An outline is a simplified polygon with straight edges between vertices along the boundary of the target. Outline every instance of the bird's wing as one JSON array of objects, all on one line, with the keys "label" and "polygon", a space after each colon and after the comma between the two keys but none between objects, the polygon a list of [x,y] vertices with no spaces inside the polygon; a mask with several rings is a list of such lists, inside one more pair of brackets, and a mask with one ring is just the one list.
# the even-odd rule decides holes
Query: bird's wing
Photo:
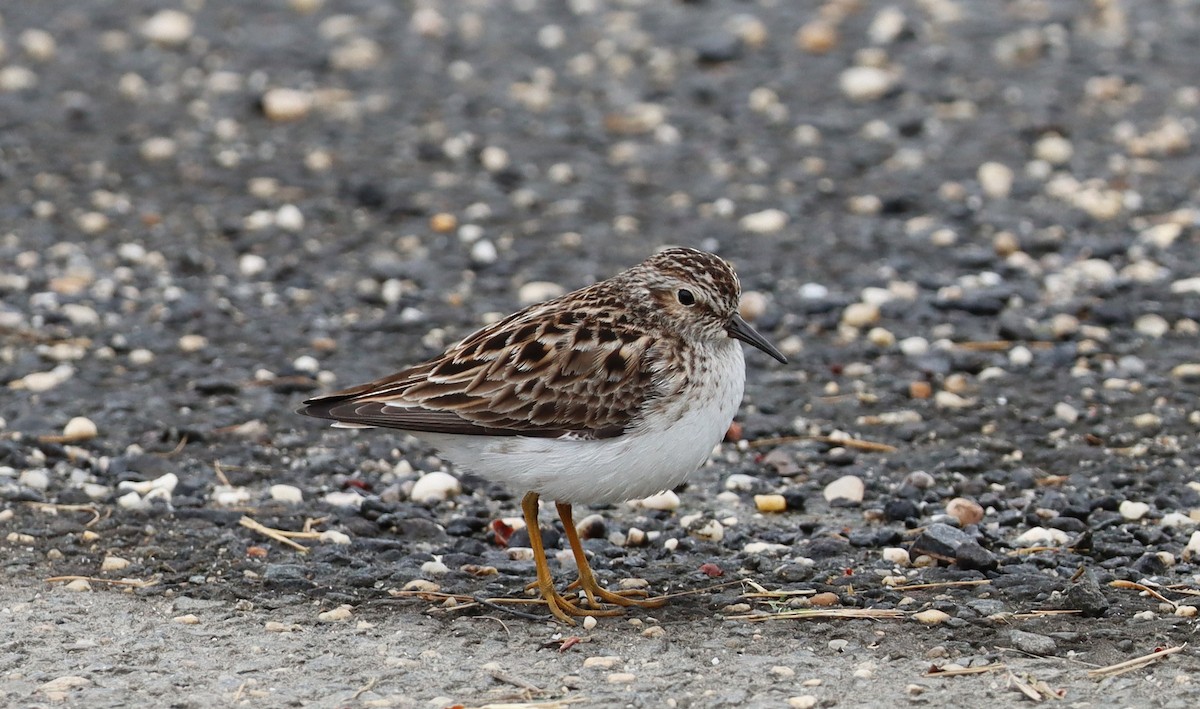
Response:
[{"label": "bird's wing", "polygon": [[478,331],[434,359],[373,382],[305,401],[299,413],[349,424],[451,434],[605,438],[619,435],[637,421],[647,402],[659,396],[663,378],[651,354],[665,346],[660,340],[630,325],[627,319],[571,307],[570,302],[551,302],[516,313]]}]

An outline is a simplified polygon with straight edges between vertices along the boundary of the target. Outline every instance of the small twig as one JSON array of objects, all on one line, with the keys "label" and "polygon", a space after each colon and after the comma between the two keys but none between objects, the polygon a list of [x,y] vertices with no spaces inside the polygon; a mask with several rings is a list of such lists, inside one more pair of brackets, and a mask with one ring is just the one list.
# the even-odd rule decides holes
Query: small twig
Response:
[{"label": "small twig", "polygon": [[[541,621],[546,619],[544,617],[528,613],[504,606],[484,598],[478,597],[472,597],[473,603],[495,611],[507,614],[527,620],[536,621]],[[456,610],[461,609],[462,605],[456,608]]]},{"label": "small twig", "polygon": [[165,458],[170,458],[181,452],[186,446],[188,442],[188,438],[186,434],[181,436],[180,439],[176,446],[171,450],[165,453],[160,453],[159,456]]},{"label": "small twig", "polygon": [[233,487],[228,478],[222,469],[220,461],[214,461],[213,466],[215,474],[222,485],[229,487]]},{"label": "small twig", "polygon": [[352,701],[357,700],[364,694],[372,689],[378,682],[379,678],[376,676],[370,678],[367,684],[357,690],[352,696]]},{"label": "small twig", "polygon": [[1168,604],[1174,609],[1178,609],[1178,604],[1168,599],[1154,589],[1142,584],[1134,582],[1122,580],[1114,580],[1109,585],[1115,588],[1137,590],[1150,596],[1164,603]]},{"label": "small twig", "polygon": [[1159,650],[1130,660],[1089,671],[1088,676],[1094,678],[1118,675],[1144,666],[1162,659],[1170,655],[1180,652],[1187,647],[1186,643],[1179,646]]},{"label": "small twig", "polygon": [[815,441],[868,452],[892,453],[898,450],[895,446],[883,443],[861,439],[855,439],[835,437],[820,435],[796,435],[759,439],[746,442],[749,448],[767,447],[803,441]]},{"label": "small twig", "polygon": [[476,616],[475,619],[482,620],[491,620],[496,622],[500,624],[508,636],[512,634],[507,624],[503,620],[494,616],[486,615],[482,615],[480,616]]},{"label": "small twig", "polygon": [[508,674],[498,669],[493,669],[488,673],[496,680],[519,688],[533,695],[542,694],[543,690],[535,685],[525,680]]},{"label": "small twig", "polygon": [[95,577],[75,575],[69,575],[65,576],[58,576],[46,578],[45,581],[49,583],[70,582],[78,580],[82,580],[92,583],[99,583],[122,586],[128,586],[136,588],[145,588],[156,585],[162,578],[158,576],[153,576],[148,579],[108,579]]},{"label": "small twig", "polygon": [[729,616],[728,620],[744,620],[752,622],[758,622],[770,620],[803,619],[832,618],[837,619],[875,619],[882,620],[901,619],[906,616],[905,612],[897,610],[873,609],[798,609],[772,613],[757,613]]},{"label": "small twig", "polygon": [[1036,610],[1023,613],[1014,613],[1011,617],[1015,619],[1033,619],[1061,615],[1079,615],[1083,611],[1075,609],[1056,609],[1054,610]]},{"label": "small twig", "polygon": [[24,503],[42,511],[82,511],[91,513],[93,517],[90,521],[85,524],[85,527],[91,526],[102,518],[101,511],[96,507],[91,505],[75,504],[66,504],[35,502],[32,501]]},{"label": "small twig", "polygon": [[982,579],[980,580],[971,580],[924,583],[890,587],[890,590],[903,591],[919,590],[936,588],[959,587],[967,587],[985,585],[991,584],[991,580]]},{"label": "small twig", "polygon": [[954,343],[954,348],[969,351],[987,352],[1006,351],[1018,345],[1023,345],[1031,349],[1048,349],[1053,347],[1055,343],[1047,341],[1026,341],[997,340],[993,341],[974,341]]},{"label": "small twig", "polygon": [[288,538],[288,535],[294,535],[298,533],[289,533],[285,534],[282,530],[278,530],[267,527],[256,521],[244,515],[239,521],[240,525],[259,533],[285,545],[289,546],[302,553],[307,553],[310,549]]},{"label": "small twig", "polygon": [[1001,663],[992,664],[972,667],[959,668],[944,670],[935,666],[930,668],[924,675],[926,677],[947,677],[979,674],[1006,669],[1006,665]]}]

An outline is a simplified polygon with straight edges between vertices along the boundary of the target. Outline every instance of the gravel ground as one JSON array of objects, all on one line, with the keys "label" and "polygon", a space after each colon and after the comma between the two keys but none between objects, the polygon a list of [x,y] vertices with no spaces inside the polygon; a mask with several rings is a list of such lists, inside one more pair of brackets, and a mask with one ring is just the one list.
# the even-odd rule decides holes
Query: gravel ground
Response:
[{"label": "gravel ground", "polygon": [[[575,706],[822,706],[1011,704],[1061,697],[1066,705],[1193,707],[1200,703],[1194,638],[1200,601],[1200,353],[1199,6],[1193,1],[663,2],[545,1],[406,3],[366,0],[186,1],[171,9],[152,2],[8,4],[0,13],[0,463],[0,705],[446,706],[528,701]],[[307,393],[367,380],[429,355],[501,313],[611,274],[672,242],[712,249],[736,262],[747,290],[742,313],[793,358],[783,367],[752,351],[740,426],[687,485],[648,504],[590,509],[587,544],[601,578],[683,595],[664,608],[569,629],[473,599],[518,598],[533,572],[520,528],[502,545],[518,506],[512,492],[467,476],[456,482],[430,451],[394,434],[330,430],[291,412]],[[1123,675],[1092,677],[1088,670],[1181,647]],[[316,530],[288,546],[240,523],[245,517],[279,530]]]}]

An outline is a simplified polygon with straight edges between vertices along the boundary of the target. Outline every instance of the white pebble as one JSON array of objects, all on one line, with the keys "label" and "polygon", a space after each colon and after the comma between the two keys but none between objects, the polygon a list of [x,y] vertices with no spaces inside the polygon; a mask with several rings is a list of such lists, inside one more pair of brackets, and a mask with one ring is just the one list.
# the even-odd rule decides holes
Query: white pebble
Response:
[{"label": "white pebble", "polygon": [[23,389],[32,393],[39,393],[47,391],[56,387],[68,380],[75,374],[75,368],[66,364],[60,364],[52,370],[45,372],[31,372],[20,379],[9,383],[9,388]]},{"label": "white pebble", "polygon": [[740,228],[748,232],[764,234],[780,232],[788,223],[789,217],[787,213],[778,209],[769,209],[745,215],[739,221]]},{"label": "white pebble", "polygon": [[739,306],[739,314],[745,319],[752,322],[762,317],[767,311],[769,303],[767,296],[760,292],[751,290],[743,292]]},{"label": "white pebble", "polygon": [[426,474],[417,480],[414,484],[410,494],[410,499],[416,502],[427,503],[433,503],[443,501],[459,495],[462,490],[460,481],[451,474],[439,471],[435,471]]},{"label": "white pebble", "polygon": [[131,491],[117,499],[117,505],[124,509],[139,509],[146,506],[141,497],[137,492]]},{"label": "white pebble", "polygon": [[589,615],[584,618],[582,623],[584,629],[589,631],[595,628],[598,622],[594,616]]},{"label": "white pebble", "polygon": [[335,507],[352,507],[356,508],[361,506],[364,498],[361,494],[351,490],[345,491],[337,491],[326,494],[323,499],[325,503]]},{"label": "white pebble", "polygon": [[645,509],[672,511],[678,509],[680,505],[680,501],[678,495],[673,491],[668,490],[642,499],[638,504]]},{"label": "white pebble", "polygon": [[879,307],[875,304],[863,303],[852,303],[846,307],[843,311],[841,319],[842,323],[851,327],[860,328],[874,324],[879,321],[881,315]]},{"label": "white pebble", "polygon": [[993,199],[1005,199],[1009,197],[1013,183],[1014,177],[1012,169],[1002,163],[994,162],[988,162],[983,164],[978,168],[977,175],[981,188],[986,195]]},{"label": "white pebble", "polygon": [[899,350],[908,357],[916,357],[921,356],[927,353],[929,349],[929,342],[923,337],[917,336],[913,336],[902,339],[898,342]]},{"label": "white pebble", "polygon": [[320,363],[316,358],[310,355],[303,355],[293,360],[292,367],[298,371],[310,374],[314,374],[318,372],[320,368]]},{"label": "white pebble", "polygon": [[852,475],[845,475],[830,483],[824,488],[823,495],[826,501],[831,502],[837,499],[847,500],[853,502],[860,502],[864,499],[865,491],[865,484],[860,477]]},{"label": "white pebble", "polygon": [[101,566],[101,571],[118,571],[123,570],[132,564],[129,560],[119,557],[111,555],[104,557]]},{"label": "white pebble", "polygon": [[194,31],[194,22],[191,16],[177,10],[167,9],[158,12],[145,21],[141,27],[141,34],[150,41],[164,46],[177,46],[186,43],[191,37]]},{"label": "white pebble", "polygon": [[751,492],[760,479],[753,476],[739,473],[729,475],[725,480],[724,485],[726,490],[738,492]]},{"label": "white pebble", "polygon": [[1136,521],[1141,519],[1150,511],[1150,505],[1143,502],[1125,500],[1120,505],[1118,509],[1121,516],[1126,519],[1132,521]]},{"label": "white pebble", "polygon": [[1160,520],[1160,525],[1166,527],[1172,527],[1195,526],[1198,522],[1192,519],[1189,515],[1178,512],[1171,512],[1164,515]]},{"label": "white pebble", "polygon": [[1152,313],[1140,316],[1136,320],[1134,324],[1136,330],[1142,334],[1154,338],[1160,338],[1170,331],[1170,323],[1160,315]]},{"label": "white pebble", "polygon": [[1200,557],[1200,530],[1199,530],[1192,533],[1186,546],[1184,552],[1184,558],[1186,559]]},{"label": "white pebble", "polygon": [[118,486],[118,490],[131,490],[140,495],[148,495],[153,492],[161,490],[169,496],[177,486],[179,481],[178,476],[174,473],[167,473],[155,479],[146,481],[122,481]]},{"label": "white pebble", "polygon": [[864,102],[878,100],[888,93],[892,88],[895,82],[894,77],[889,72],[876,67],[858,66],[845,69],[839,77],[839,85],[843,94],[854,101]]},{"label": "white pebble", "polygon": [[530,305],[551,299],[565,293],[565,288],[559,284],[547,281],[531,281],[521,286],[518,292],[518,300],[523,305]]},{"label": "white pebble", "polygon": [[216,485],[211,495],[211,499],[216,505],[224,507],[233,507],[243,505],[247,503],[251,500],[251,495],[250,491],[243,487],[238,487],[223,485]]},{"label": "white pebble", "polygon": [[170,159],[175,156],[177,149],[176,143],[173,139],[166,137],[159,136],[149,138],[142,142],[139,149],[139,153],[143,159],[149,162],[158,162]]},{"label": "white pebble", "polygon": [[507,152],[502,148],[494,146],[488,146],[483,148],[480,154],[480,162],[487,171],[492,173],[499,172],[508,167],[509,163],[509,157]]},{"label": "white pebble", "polygon": [[302,230],[305,224],[305,219],[300,209],[294,205],[287,204],[280,207],[276,212],[274,222],[279,228],[290,232],[298,232]]},{"label": "white pebble", "polygon": [[203,349],[209,344],[207,338],[201,335],[189,334],[180,337],[177,344],[180,350],[186,353],[193,353]]},{"label": "white pebble", "polygon": [[1065,402],[1058,402],[1054,408],[1054,413],[1055,417],[1067,424],[1073,424],[1079,419],[1079,413],[1076,408]]},{"label": "white pebble", "polygon": [[352,542],[350,536],[342,532],[335,530],[328,530],[320,533],[319,541],[327,543],[331,543],[337,545],[348,545]]},{"label": "white pebble", "polygon": [[431,576],[438,576],[447,574],[450,570],[442,561],[441,556],[435,556],[434,560],[423,563],[421,567],[421,571],[424,575]]},{"label": "white pebble", "polygon": [[1030,529],[1018,536],[1013,542],[1020,547],[1026,548],[1037,546],[1059,546],[1067,544],[1069,540],[1067,533],[1061,530],[1037,526]]},{"label": "white pebble", "polygon": [[1073,155],[1073,147],[1071,141],[1056,133],[1051,133],[1041,137],[1034,145],[1033,153],[1035,158],[1042,160],[1052,165],[1061,165],[1069,161]]},{"label": "white pebble", "polygon": [[268,119],[275,121],[292,121],[302,119],[308,115],[313,105],[313,97],[309,92],[287,88],[274,88],[264,93],[262,97],[262,105],[264,113]]},{"label": "white pebble", "polygon": [[153,352],[144,348],[138,348],[129,352],[128,358],[130,363],[135,366],[143,366],[152,362],[156,358]]},{"label": "white pebble", "polygon": [[889,547],[882,550],[881,555],[884,560],[897,566],[908,566],[910,563],[910,554],[906,549],[898,547]]},{"label": "white pebble", "polygon": [[1014,347],[1009,351],[1008,355],[1009,363],[1015,367],[1025,367],[1030,365],[1033,360],[1033,355],[1030,349],[1023,345],[1019,345]]},{"label": "white pebble", "polygon": [[244,276],[249,277],[253,277],[259,275],[266,269],[268,264],[265,258],[257,254],[248,253],[241,256],[238,263],[239,272]]},{"label": "white pebble", "polygon": [[471,253],[471,261],[477,265],[487,265],[497,262],[499,255],[495,246],[489,239],[481,239],[472,246]]},{"label": "white pebble", "polygon": [[18,483],[26,487],[38,490],[46,490],[49,486],[50,479],[48,472],[44,469],[32,469],[21,472],[18,478]]},{"label": "white pebble", "polygon": [[71,418],[64,427],[62,436],[72,442],[76,442],[88,440],[95,438],[98,434],[98,429],[95,423],[91,419],[80,416]]},{"label": "white pebble", "polygon": [[318,622],[327,623],[344,622],[349,620],[352,616],[352,607],[348,605],[342,605],[337,608],[322,612],[317,615]]},{"label": "white pebble", "polygon": [[301,489],[293,485],[281,484],[274,484],[269,489],[269,494],[272,500],[290,504],[300,504],[303,500],[303,494]]}]

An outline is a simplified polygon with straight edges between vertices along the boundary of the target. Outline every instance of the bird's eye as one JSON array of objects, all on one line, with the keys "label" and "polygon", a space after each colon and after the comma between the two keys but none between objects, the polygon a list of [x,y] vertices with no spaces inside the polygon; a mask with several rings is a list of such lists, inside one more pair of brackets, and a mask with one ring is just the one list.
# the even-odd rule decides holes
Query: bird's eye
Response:
[{"label": "bird's eye", "polygon": [[681,289],[677,291],[678,302],[685,306],[691,306],[695,304],[696,300],[694,294],[689,289]]}]

